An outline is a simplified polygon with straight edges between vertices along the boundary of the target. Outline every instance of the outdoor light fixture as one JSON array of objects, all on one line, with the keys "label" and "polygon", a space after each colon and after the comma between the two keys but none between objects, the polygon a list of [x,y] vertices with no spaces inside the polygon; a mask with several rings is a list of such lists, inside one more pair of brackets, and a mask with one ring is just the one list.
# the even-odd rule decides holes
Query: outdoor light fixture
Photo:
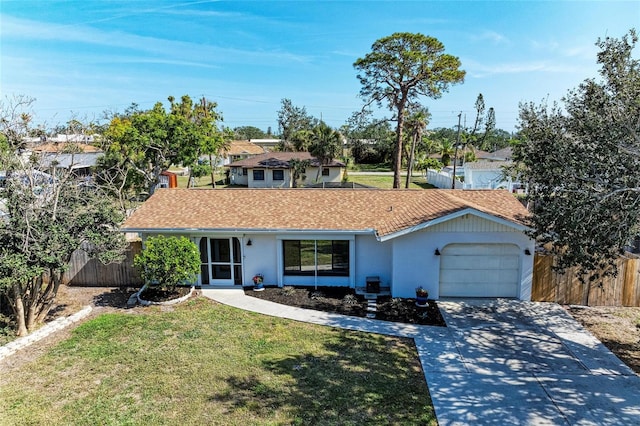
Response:
[{"label": "outdoor light fixture", "polygon": [[524,250],[524,254],[527,255],[531,255],[531,251],[527,248]]},{"label": "outdoor light fixture", "polygon": [[252,246],[252,240],[250,239],[249,238],[246,244],[248,246]]},{"label": "outdoor light fixture", "polygon": [[434,254],[434,255],[439,256],[440,256],[441,253],[440,252],[438,248],[436,248]]}]

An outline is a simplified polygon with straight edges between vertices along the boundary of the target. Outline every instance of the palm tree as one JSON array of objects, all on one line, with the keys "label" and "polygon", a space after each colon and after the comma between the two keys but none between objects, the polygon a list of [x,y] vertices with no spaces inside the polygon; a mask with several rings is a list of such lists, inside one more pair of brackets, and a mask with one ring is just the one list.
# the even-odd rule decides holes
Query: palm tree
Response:
[{"label": "palm tree", "polygon": [[412,112],[406,121],[411,137],[411,144],[407,168],[407,173],[405,185],[405,188],[409,188],[411,177],[413,170],[413,166],[416,143],[420,140],[425,129],[430,115],[426,108],[419,108]]},{"label": "palm tree", "polygon": [[451,156],[454,154],[455,150],[454,144],[446,138],[441,141],[437,151],[441,156],[441,160],[444,166],[448,166],[451,161]]},{"label": "palm tree", "polygon": [[323,167],[331,162],[336,157],[340,155],[342,146],[342,138],[340,133],[327,125],[323,122],[322,122],[313,129],[311,137],[310,152],[320,163],[316,180],[317,182],[319,180]]},{"label": "palm tree", "polygon": [[306,172],[306,168],[310,165],[310,160],[302,160],[294,158],[289,161],[289,166],[291,170],[291,183],[293,188],[297,188],[297,180],[301,177],[303,181],[307,178],[304,174]]}]

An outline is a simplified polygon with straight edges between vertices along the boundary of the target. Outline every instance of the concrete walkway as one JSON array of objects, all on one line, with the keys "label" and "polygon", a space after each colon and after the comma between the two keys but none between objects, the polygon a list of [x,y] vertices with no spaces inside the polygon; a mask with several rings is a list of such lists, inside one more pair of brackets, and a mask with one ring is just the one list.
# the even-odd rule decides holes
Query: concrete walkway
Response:
[{"label": "concrete walkway", "polygon": [[297,308],[246,296],[242,290],[202,290],[203,295],[224,304],[268,315],[352,330],[414,338],[438,421],[440,425],[490,424],[495,425],[640,425],[640,378],[579,324],[557,304],[525,302],[498,299],[438,301],[448,327],[419,326],[366,319]]}]

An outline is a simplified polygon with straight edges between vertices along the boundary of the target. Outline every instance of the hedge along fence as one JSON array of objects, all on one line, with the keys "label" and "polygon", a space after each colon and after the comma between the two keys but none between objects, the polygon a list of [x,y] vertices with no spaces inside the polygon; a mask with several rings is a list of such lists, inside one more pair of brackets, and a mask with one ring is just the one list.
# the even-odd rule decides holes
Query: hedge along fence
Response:
[{"label": "hedge along fence", "polygon": [[82,250],[76,250],[73,255],[68,270],[63,277],[63,283],[74,286],[102,287],[133,286],[141,286],[143,281],[138,272],[133,266],[133,260],[136,254],[140,253],[142,249],[142,241],[131,241],[129,247],[125,254],[125,259],[120,263],[114,263],[106,265],[102,264],[99,260],[89,258],[86,252]]},{"label": "hedge along fence", "polygon": [[614,277],[603,277],[592,282],[586,279],[584,285],[579,279],[580,275],[577,267],[569,268],[563,273],[559,273],[552,268],[554,260],[554,256],[536,254],[534,261],[532,292],[532,301],[556,302],[560,304],[571,304],[591,306],[623,306],[640,307],[640,259],[620,257],[617,261],[618,275]]}]

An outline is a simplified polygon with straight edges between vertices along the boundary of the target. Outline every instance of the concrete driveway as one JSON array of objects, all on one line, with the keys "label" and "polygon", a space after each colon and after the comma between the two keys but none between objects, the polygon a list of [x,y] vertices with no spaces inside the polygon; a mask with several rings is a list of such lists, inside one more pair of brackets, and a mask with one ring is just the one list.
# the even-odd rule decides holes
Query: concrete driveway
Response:
[{"label": "concrete driveway", "polygon": [[497,425],[513,424],[524,425],[640,425],[640,378],[579,324],[557,304],[515,301],[502,299],[437,301],[448,326],[445,333],[428,333],[416,339],[429,389],[440,425],[486,424]]}]

